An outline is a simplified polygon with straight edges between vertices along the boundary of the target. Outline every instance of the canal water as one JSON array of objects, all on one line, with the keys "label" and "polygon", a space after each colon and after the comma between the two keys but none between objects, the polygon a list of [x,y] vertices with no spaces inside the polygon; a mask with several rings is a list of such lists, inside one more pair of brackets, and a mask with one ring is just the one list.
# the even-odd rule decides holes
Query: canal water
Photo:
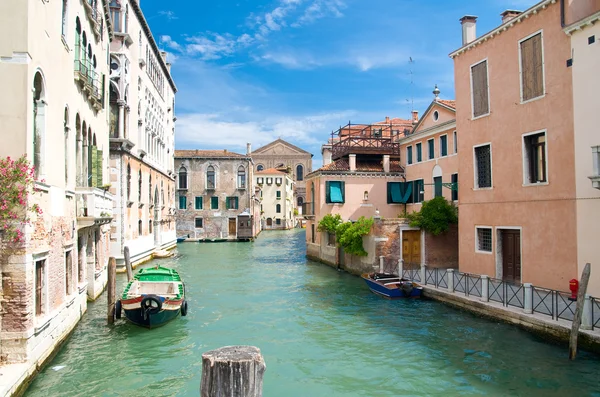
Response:
[{"label": "canal water", "polygon": [[[568,362],[566,348],[548,344],[514,327],[479,318],[432,301],[422,300],[388,301],[371,294],[361,279],[305,259],[304,230],[263,232],[254,243],[179,244],[177,258],[151,262],[176,268],[186,282],[190,313],[158,329],[146,330],[120,320],[113,326],[107,326],[105,297],[90,305],[87,313],[63,348],[30,386],[26,396],[144,396],[198,396],[201,376],[201,356],[203,352],[227,345],[252,345],[261,348],[267,367],[264,380],[264,397],[405,396],[508,396],[600,396],[600,357],[580,352],[575,362]],[[118,291],[122,291],[126,278],[119,274]]]}]

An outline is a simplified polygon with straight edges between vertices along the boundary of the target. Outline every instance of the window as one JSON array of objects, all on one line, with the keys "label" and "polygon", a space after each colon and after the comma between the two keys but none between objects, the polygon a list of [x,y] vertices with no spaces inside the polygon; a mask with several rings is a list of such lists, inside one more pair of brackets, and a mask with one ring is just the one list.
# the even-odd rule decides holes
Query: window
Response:
[{"label": "window", "polygon": [[195,228],[203,228],[203,218],[195,218]]},{"label": "window", "polygon": [[213,196],[212,198],[211,196],[211,209],[218,209],[219,207],[219,203],[218,198],[217,196]]},{"label": "window", "polygon": [[71,294],[73,290],[73,269],[72,254],[72,250],[68,250],[70,251],[65,252],[65,292],[67,296]]},{"label": "window", "polygon": [[439,117],[439,113],[437,110],[433,112],[433,119],[436,123],[438,121]]},{"label": "window", "polygon": [[246,172],[244,167],[242,166],[241,165],[238,169],[238,173],[237,184],[239,189],[245,189],[246,187]]},{"label": "window", "polygon": [[475,147],[474,152],[475,150],[475,188],[492,188],[491,151],[491,145],[488,144],[483,146]]},{"label": "window", "polygon": [[422,145],[421,143],[417,143],[416,146],[416,158],[417,156],[416,162],[421,162],[422,160]]},{"label": "window", "polygon": [[179,189],[183,190],[188,189],[187,173],[187,169],[183,166],[180,167],[178,176],[179,182]]},{"label": "window", "polygon": [[296,179],[297,181],[301,181],[304,179],[303,176],[303,166],[301,165],[297,165],[296,172]]},{"label": "window", "polygon": [[489,113],[489,92],[488,81],[487,60],[485,60],[471,67],[471,77],[472,99],[473,118],[485,115]]},{"label": "window", "polygon": [[238,209],[238,197],[227,197],[226,202],[226,209]]},{"label": "window", "polygon": [[408,182],[387,182],[387,202],[390,204],[404,204],[410,202],[413,194],[413,182],[412,181]]},{"label": "window", "polygon": [[70,164],[69,160],[70,156],[69,149],[70,136],[69,131],[70,130],[69,125],[69,118],[68,109],[69,108],[65,107],[64,116],[64,142],[65,164],[65,185],[69,185],[69,174]]},{"label": "window", "polygon": [[277,199],[281,199],[281,191],[277,190],[279,191],[276,191],[276,197]]},{"label": "window", "polygon": [[143,232],[143,227],[142,220],[139,220],[138,223],[138,235],[141,236]]},{"label": "window", "polygon": [[443,196],[443,192],[442,177],[435,177],[433,178],[434,182],[434,197],[438,197]]},{"label": "window", "polygon": [[264,170],[264,166],[262,164],[258,164],[260,165],[257,165],[257,171],[262,171]]},{"label": "window", "polygon": [[215,189],[216,185],[215,175],[215,171],[213,166],[209,166],[207,169],[207,189]]},{"label": "window", "polygon": [[407,149],[407,164],[409,164],[409,165],[413,163],[412,152],[412,146],[408,146]]},{"label": "window", "polygon": [[152,220],[149,220],[149,234],[153,233],[152,232],[152,227],[153,223]]},{"label": "window", "polygon": [[45,291],[44,293],[45,285],[45,269],[46,259],[45,259],[35,261],[35,315],[39,316],[45,313],[45,304],[44,302],[45,298]]},{"label": "window", "polygon": [[344,203],[345,191],[345,182],[339,181],[326,181],[326,203]]},{"label": "window", "polygon": [[434,143],[434,139],[430,139],[429,141],[428,139],[428,159],[434,159],[435,157]]},{"label": "window", "polygon": [[281,204],[277,204],[276,207],[276,213],[281,213]]},{"label": "window", "polygon": [[311,243],[313,243],[314,244],[316,240],[315,237],[316,237],[315,232],[315,225],[313,222],[311,225]]},{"label": "window", "polygon": [[138,202],[142,203],[141,202],[142,198],[142,172],[143,171],[139,170],[138,175]]},{"label": "window", "polygon": [[457,141],[457,133],[455,130],[453,133],[453,141],[454,153],[456,154],[458,152]]},{"label": "window", "polygon": [[281,225],[281,219],[280,218],[276,218],[276,225]]},{"label": "window", "polygon": [[456,173],[451,175],[452,189],[452,195],[451,199],[454,201],[457,201],[458,199],[458,174]]},{"label": "window", "polygon": [[[45,130],[45,106],[46,108],[44,81],[40,72],[37,72],[34,77],[33,96],[33,149],[34,154],[33,159],[33,164],[35,172],[35,178],[38,179],[42,178],[44,174],[45,162],[45,147],[46,143]],[[88,186],[87,181],[84,186]]]},{"label": "window", "polygon": [[304,201],[303,197],[299,196],[297,198],[297,207],[302,207],[302,206],[304,202]]},{"label": "window", "polygon": [[267,177],[266,180],[267,185],[271,185],[273,182],[273,178],[271,178]]},{"label": "window", "polygon": [[527,101],[544,95],[544,74],[543,65],[542,42],[542,34],[541,32],[520,42],[520,52],[521,92],[521,101]]},{"label": "window", "polygon": [[115,32],[122,32],[121,25],[120,5],[116,0],[112,0],[110,3],[110,9],[111,19],[113,26],[114,33]]},{"label": "window", "polygon": [[198,210],[202,210],[203,208],[203,198],[202,196],[199,196],[195,197],[195,209]]},{"label": "window", "polygon": [[335,246],[336,244],[336,237],[335,233],[329,233],[328,231],[328,245],[331,246]]},{"label": "window", "polygon": [[179,196],[179,209],[185,210],[187,207],[187,197],[185,196]]},{"label": "window", "polygon": [[482,228],[478,227],[476,235],[477,239],[476,250],[480,252],[485,252],[492,253],[492,228]]},{"label": "window", "polygon": [[281,185],[282,183],[282,178],[275,178],[275,182],[277,185]]},{"label": "window", "polygon": [[440,137],[440,157],[442,157],[447,156],[448,152],[447,147],[447,135],[444,135]]},{"label": "window", "polygon": [[546,145],[545,132],[543,132],[524,136],[524,165],[525,169],[524,176],[524,183],[529,184],[542,183],[547,181],[546,162]]},{"label": "window", "polygon": [[62,37],[65,38],[67,33],[68,16],[67,15],[68,4],[68,0],[63,0],[62,3],[62,29],[61,34],[62,32]]},{"label": "window", "polygon": [[259,177],[258,179],[257,177],[257,184],[261,185],[264,184],[264,179],[263,177]]}]

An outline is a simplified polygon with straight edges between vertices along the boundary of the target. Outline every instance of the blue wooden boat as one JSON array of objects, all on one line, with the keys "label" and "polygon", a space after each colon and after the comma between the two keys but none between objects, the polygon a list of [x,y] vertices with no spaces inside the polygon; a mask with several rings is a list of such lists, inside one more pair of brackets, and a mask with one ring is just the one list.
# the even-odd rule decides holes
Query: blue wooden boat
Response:
[{"label": "blue wooden boat", "polygon": [[421,286],[409,280],[403,279],[393,274],[383,273],[371,273],[369,274],[364,274],[361,276],[365,281],[372,292],[389,299],[410,298],[416,298],[420,297],[423,289]]}]

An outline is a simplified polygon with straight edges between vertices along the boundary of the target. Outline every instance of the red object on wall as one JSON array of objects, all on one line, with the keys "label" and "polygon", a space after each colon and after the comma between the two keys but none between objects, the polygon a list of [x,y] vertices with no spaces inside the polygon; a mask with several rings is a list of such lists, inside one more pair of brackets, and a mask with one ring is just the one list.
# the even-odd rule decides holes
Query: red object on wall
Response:
[{"label": "red object on wall", "polygon": [[579,283],[577,279],[571,279],[569,283],[569,287],[571,292],[571,296],[570,299],[572,300],[576,300],[579,286]]}]

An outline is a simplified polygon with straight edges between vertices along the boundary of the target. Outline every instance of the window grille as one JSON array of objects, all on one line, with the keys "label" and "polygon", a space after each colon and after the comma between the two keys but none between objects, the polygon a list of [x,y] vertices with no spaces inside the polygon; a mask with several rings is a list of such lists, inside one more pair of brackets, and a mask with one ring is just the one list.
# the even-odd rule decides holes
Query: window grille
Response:
[{"label": "window grille", "polygon": [[491,149],[490,145],[486,145],[475,148],[475,157],[477,170],[476,175],[477,188],[487,188],[492,187],[491,172]]},{"label": "window grille", "polygon": [[492,228],[477,228],[477,245],[478,251],[487,252],[492,252]]}]

